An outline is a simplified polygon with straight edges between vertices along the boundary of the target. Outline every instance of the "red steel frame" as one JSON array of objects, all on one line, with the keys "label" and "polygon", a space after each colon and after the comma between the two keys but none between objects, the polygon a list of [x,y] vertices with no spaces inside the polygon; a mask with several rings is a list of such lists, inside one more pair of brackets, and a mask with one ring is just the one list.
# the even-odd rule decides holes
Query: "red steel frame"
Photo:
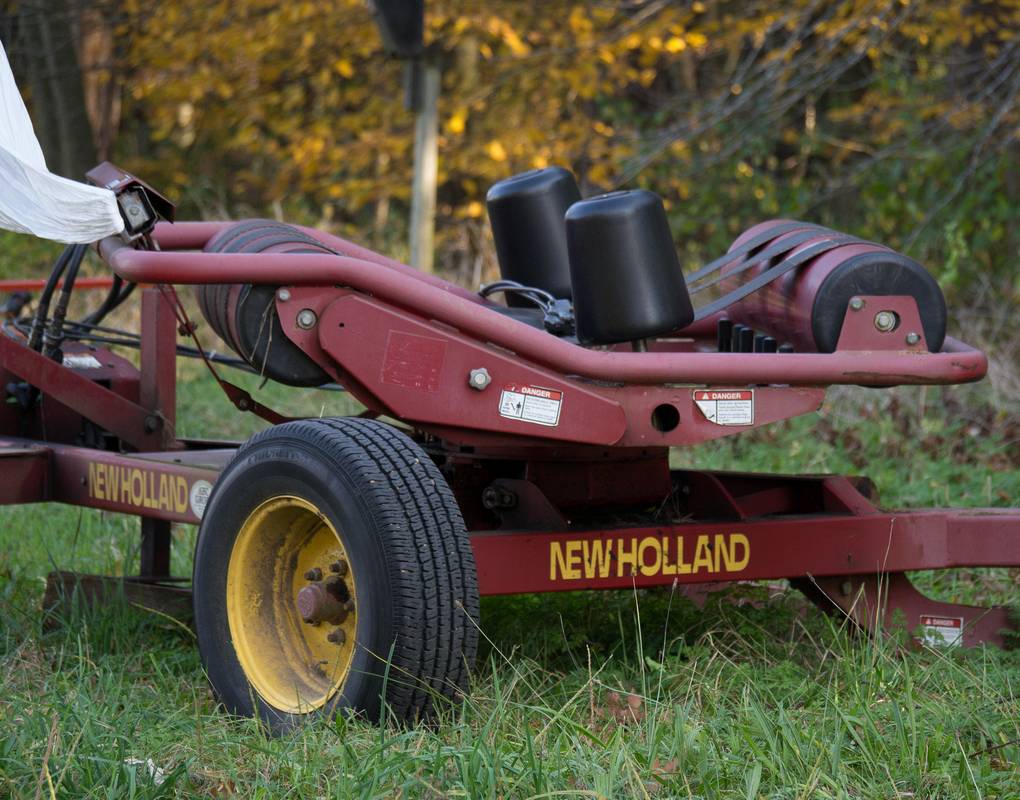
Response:
[{"label": "red steel frame", "polygon": [[[1003,641],[1010,622],[1005,611],[933,602],[912,588],[905,571],[963,566],[1020,566],[1020,510],[882,511],[871,501],[868,481],[831,476],[793,477],[669,471],[668,447],[700,442],[817,410],[829,384],[888,385],[958,383],[981,379],[988,365],[984,354],[950,338],[941,353],[928,353],[924,339],[908,345],[903,332],[923,332],[912,298],[862,298],[866,307],[894,310],[902,322],[893,333],[878,333],[867,315],[848,314],[836,353],[752,354],[708,352],[709,328],[694,326],[675,339],[654,341],[646,353],[581,348],[493,311],[478,296],[326,233],[305,229],[342,255],[229,254],[194,252],[227,223],[179,223],[156,228],[159,251],[136,250],[114,238],[99,243],[100,254],[120,277],[144,284],[261,283],[289,288],[276,303],[286,335],[373,412],[406,421],[441,462],[469,523],[482,594],[635,587],[788,577],[821,607],[840,610],[864,628],[903,626],[911,630],[934,616],[960,622],[962,644]],[[59,500],[143,517],[142,575],[157,578],[168,576],[169,522],[197,523],[211,484],[232,453],[232,446],[182,440],[175,433],[175,347],[180,321],[173,295],[155,286],[142,291],[142,367],[137,373],[102,348],[94,351],[100,370],[60,365],[0,335],[0,380],[25,379],[41,390],[51,426],[27,425],[10,407],[0,410],[0,503]],[[562,410],[556,425],[542,426],[502,416],[496,411],[500,388],[508,384],[540,387],[561,394]],[[737,426],[716,425],[696,410],[695,390],[754,390],[754,423]],[[116,450],[77,444],[88,424],[116,438]],[[673,509],[660,524],[653,515],[632,513],[666,497]],[[485,367],[493,383],[480,391],[467,384],[469,371]],[[279,420],[239,391],[231,396],[237,406]],[[314,310],[317,324],[306,330],[295,324],[298,311]],[[679,424],[663,424],[658,409],[672,407]]]}]

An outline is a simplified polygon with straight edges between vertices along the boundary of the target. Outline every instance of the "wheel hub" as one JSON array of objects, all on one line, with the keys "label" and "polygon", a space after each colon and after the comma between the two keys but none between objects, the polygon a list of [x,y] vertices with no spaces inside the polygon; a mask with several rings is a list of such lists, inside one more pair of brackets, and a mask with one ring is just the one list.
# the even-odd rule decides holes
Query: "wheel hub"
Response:
[{"label": "wheel hub", "polygon": [[253,510],[240,529],[231,554],[227,576],[227,616],[234,648],[241,666],[252,687],[270,706],[288,713],[305,713],[325,705],[342,687],[349,672],[355,648],[357,626],[355,581],[342,540],[330,520],[306,499],[282,495],[266,501]]}]

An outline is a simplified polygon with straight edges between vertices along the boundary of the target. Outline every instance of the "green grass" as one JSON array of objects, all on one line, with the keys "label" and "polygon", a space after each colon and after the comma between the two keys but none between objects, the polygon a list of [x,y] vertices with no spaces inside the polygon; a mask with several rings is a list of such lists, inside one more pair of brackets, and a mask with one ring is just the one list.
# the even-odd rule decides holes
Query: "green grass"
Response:
[{"label": "green grass", "polygon": [[[781,585],[740,586],[730,592],[744,604],[709,602],[703,610],[668,590],[551,595],[486,600],[483,604],[483,645],[471,694],[462,708],[433,727],[403,730],[341,720],[316,725],[286,738],[269,738],[252,721],[229,719],[214,708],[191,633],[171,620],[116,603],[99,611],[71,610],[54,631],[41,632],[38,605],[45,573],[55,568],[112,573],[130,572],[137,559],[137,523],[134,519],[54,505],[0,510],[0,797],[387,797],[1020,798],[1020,652],[994,650],[900,653],[887,642],[869,640],[820,615]],[[886,505],[1006,505],[1020,501],[1020,456],[1015,419],[977,407],[979,390],[836,391],[821,415],[674,454],[675,465],[797,472],[843,471],[872,476]],[[182,367],[182,432],[191,436],[246,437],[259,423],[231,412],[216,388],[191,364]],[[1016,574],[1001,569],[920,575],[924,587],[946,599],[1017,603]],[[286,413],[318,415],[356,411],[346,396],[268,386],[259,398]],[[195,532],[184,525],[175,531],[174,571],[187,575]],[[148,759],[161,771],[161,784],[149,773]]]}]

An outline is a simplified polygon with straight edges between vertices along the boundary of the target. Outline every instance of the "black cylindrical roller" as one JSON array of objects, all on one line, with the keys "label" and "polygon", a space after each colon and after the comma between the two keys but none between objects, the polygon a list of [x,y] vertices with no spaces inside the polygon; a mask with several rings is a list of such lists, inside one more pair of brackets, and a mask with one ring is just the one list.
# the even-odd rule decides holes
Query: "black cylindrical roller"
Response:
[{"label": "black cylindrical roller", "polygon": [[566,227],[578,338],[584,342],[603,344],[628,341],[670,333],[693,322],[694,313],[661,200],[657,195],[644,189],[611,193],[575,203],[566,213]]},{"label": "black cylindrical roller", "polygon": [[745,326],[740,332],[738,351],[744,353],[752,353],[754,348],[755,333],[754,329]]},{"label": "black cylindrical roller", "polygon": [[747,326],[739,323],[735,323],[732,328],[731,345],[731,352],[739,352],[740,350],[741,333]]},{"label": "black cylindrical roller", "polygon": [[764,352],[764,345],[765,341],[768,337],[764,334],[759,333],[754,337],[753,352],[759,353]]},{"label": "black cylindrical roller", "polygon": [[776,353],[778,349],[778,343],[775,338],[768,336],[764,338],[762,352],[769,353]]},{"label": "black cylindrical roller", "polygon": [[733,324],[731,320],[725,319],[719,319],[717,327],[717,344],[719,352],[732,352],[732,346]]},{"label": "black cylindrical roller", "polygon": [[[498,182],[489,189],[486,200],[501,276],[528,286],[541,288],[558,298],[568,299],[572,297],[564,218],[567,209],[581,198],[577,184],[571,172],[559,167],[549,167],[519,174]],[[529,301],[511,293],[507,295],[508,305],[531,306]]]}]

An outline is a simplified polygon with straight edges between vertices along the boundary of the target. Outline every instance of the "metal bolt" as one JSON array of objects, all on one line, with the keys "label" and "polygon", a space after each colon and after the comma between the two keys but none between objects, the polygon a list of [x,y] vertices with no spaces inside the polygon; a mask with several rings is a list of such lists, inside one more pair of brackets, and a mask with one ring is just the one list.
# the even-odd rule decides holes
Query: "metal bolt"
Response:
[{"label": "metal bolt", "polygon": [[898,323],[898,317],[893,311],[884,310],[877,313],[874,318],[874,322],[875,328],[881,332],[889,332],[895,329]]},{"label": "metal bolt", "polygon": [[152,415],[147,415],[144,419],[143,426],[146,433],[153,433],[158,429],[159,425],[158,418]]},{"label": "metal bolt", "polygon": [[909,345],[915,345],[919,343],[921,338],[919,334],[915,332],[911,332],[906,335],[906,343]]},{"label": "metal bolt", "polygon": [[277,298],[282,302],[288,302],[291,298],[291,294],[289,290],[285,288],[281,288],[277,293]]},{"label": "metal bolt", "polygon": [[859,297],[855,297],[850,300],[849,304],[852,311],[859,311],[863,309],[865,305],[865,303],[863,299]]},{"label": "metal bolt", "polygon": [[310,569],[304,574],[305,580],[310,581],[318,581],[322,579],[323,574],[321,569],[317,567]]},{"label": "metal bolt", "polygon": [[346,560],[342,559],[330,564],[330,571],[341,576],[347,574],[348,566]]},{"label": "metal bolt", "polygon": [[491,377],[486,368],[482,367],[471,370],[468,377],[469,386],[474,389],[480,391],[485,389],[491,382]]},{"label": "metal bolt", "polygon": [[332,630],[327,636],[327,640],[336,645],[341,645],[345,643],[346,639],[346,634],[342,629],[337,627]]},{"label": "metal bolt", "polygon": [[301,310],[297,315],[296,320],[298,327],[306,330],[313,328],[317,321],[317,316],[313,310],[305,308]]}]

